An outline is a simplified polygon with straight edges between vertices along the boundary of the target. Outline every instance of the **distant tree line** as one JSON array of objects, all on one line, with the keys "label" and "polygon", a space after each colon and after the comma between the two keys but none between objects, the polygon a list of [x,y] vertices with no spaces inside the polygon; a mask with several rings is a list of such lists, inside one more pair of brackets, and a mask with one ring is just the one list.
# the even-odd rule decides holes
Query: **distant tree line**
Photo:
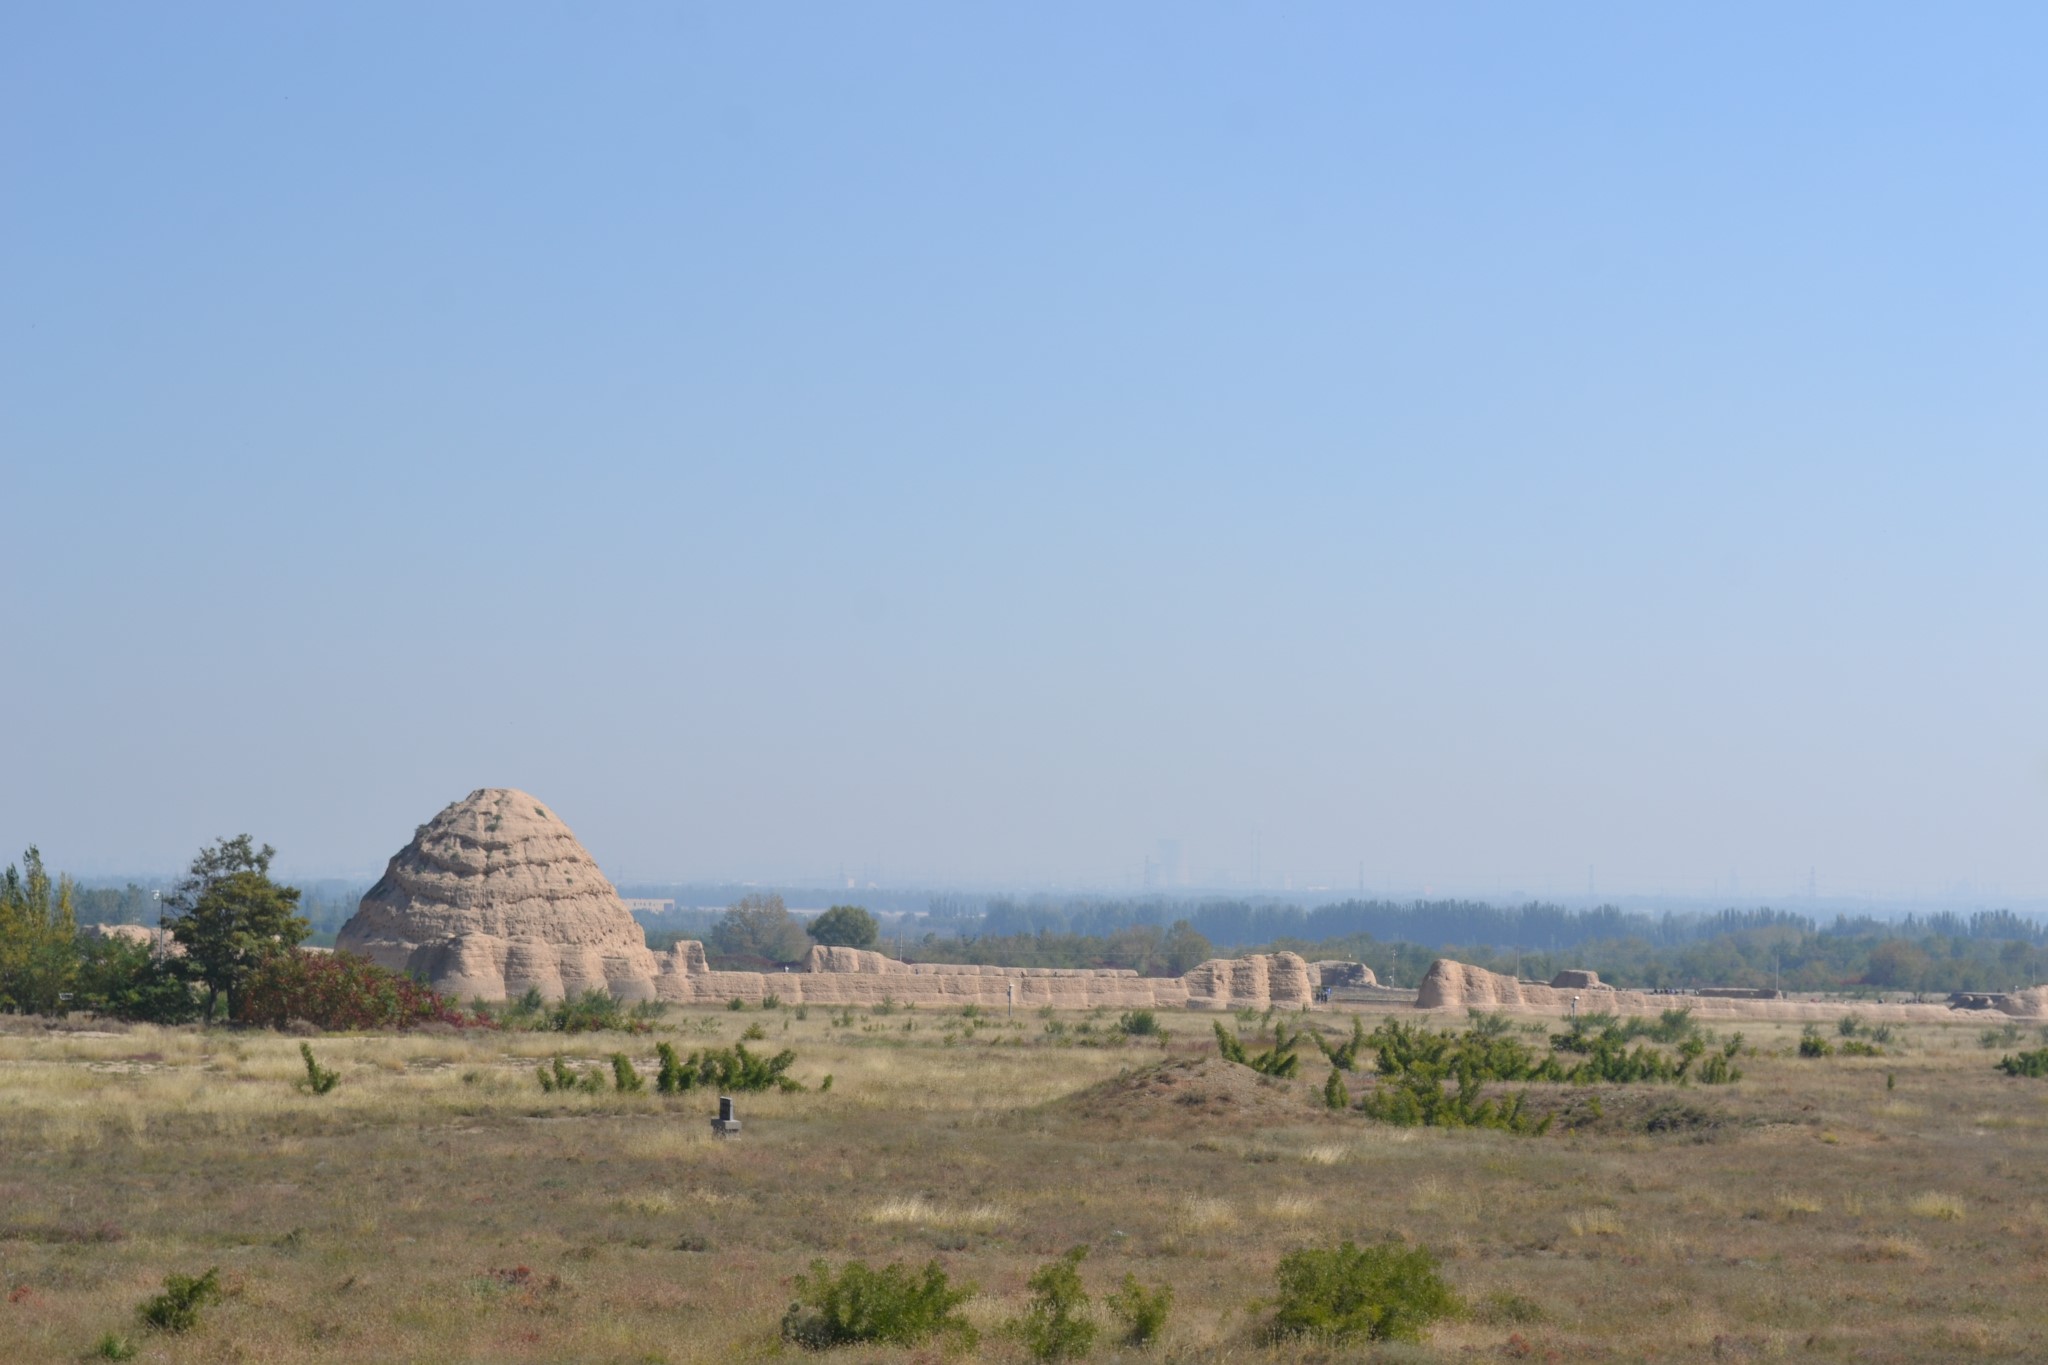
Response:
[{"label": "distant tree line", "polygon": [[[158,898],[175,893],[175,884],[145,886],[132,881],[118,887],[73,884],[70,898],[77,926],[133,924],[155,927],[163,902]],[[310,941],[331,943],[333,936],[354,913],[369,883],[342,879],[324,879],[306,883],[300,890],[299,913],[308,921]]]}]

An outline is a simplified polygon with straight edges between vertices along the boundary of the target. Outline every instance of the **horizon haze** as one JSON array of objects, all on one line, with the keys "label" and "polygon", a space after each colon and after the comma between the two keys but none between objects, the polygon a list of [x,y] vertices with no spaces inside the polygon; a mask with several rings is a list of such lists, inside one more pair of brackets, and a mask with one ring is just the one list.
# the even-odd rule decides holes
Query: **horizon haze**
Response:
[{"label": "horizon haze", "polygon": [[0,863],[36,843],[53,869],[98,876],[178,869],[215,836],[251,832],[288,876],[371,875],[442,807],[481,786],[519,786],[560,812],[614,882],[821,878],[976,886],[1179,887],[1755,899],[1798,892],[2019,905],[2048,902],[2047,389],[2048,90],[2035,72],[2048,14],[2025,6],[1389,11],[1168,6],[763,11],[366,5],[335,11],[228,5],[180,11],[17,7],[0,19],[1,458],[7,487]]}]

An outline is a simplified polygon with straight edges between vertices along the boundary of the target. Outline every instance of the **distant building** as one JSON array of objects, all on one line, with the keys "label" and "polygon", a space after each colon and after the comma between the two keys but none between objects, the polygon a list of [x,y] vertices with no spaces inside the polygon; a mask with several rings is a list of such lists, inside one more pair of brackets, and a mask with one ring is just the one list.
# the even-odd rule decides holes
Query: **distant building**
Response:
[{"label": "distant building", "polygon": [[620,898],[629,912],[657,914],[669,914],[675,912],[676,902],[672,899],[636,898]]}]

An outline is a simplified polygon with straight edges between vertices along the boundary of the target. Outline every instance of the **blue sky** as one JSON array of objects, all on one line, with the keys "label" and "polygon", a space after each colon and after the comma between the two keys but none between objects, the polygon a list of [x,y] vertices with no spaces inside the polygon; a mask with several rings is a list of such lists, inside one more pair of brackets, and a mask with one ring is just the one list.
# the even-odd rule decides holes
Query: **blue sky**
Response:
[{"label": "blue sky", "polygon": [[617,877],[808,875],[1126,884],[1169,837],[1198,881],[1246,881],[1254,829],[1268,879],[1401,889],[1646,891],[1803,888],[2048,897],[2042,437],[2048,430],[2048,98],[2036,69],[2048,21],[2033,7],[1248,7],[558,7],[490,6],[13,7],[0,23],[0,450],[6,494],[0,834],[81,872],[171,868],[212,835],[251,830],[298,872],[374,870],[436,808],[483,784],[543,795]]}]

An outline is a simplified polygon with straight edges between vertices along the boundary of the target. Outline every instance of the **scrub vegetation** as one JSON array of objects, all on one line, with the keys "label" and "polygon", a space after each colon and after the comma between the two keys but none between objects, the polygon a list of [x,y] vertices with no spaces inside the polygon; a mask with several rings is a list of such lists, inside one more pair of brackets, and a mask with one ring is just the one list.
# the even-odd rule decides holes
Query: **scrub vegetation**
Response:
[{"label": "scrub vegetation", "polygon": [[[0,1016],[0,1330],[10,1360],[714,1361],[840,1348],[846,1360],[1050,1359],[1214,1361],[1550,1359],[2028,1359],[2048,1354],[2036,1280],[2048,1252],[2048,1089],[1979,1044],[1982,1018],[1901,1030],[1878,1057],[1800,1057],[1800,1025],[1745,1022],[1734,1085],[1692,1079],[1729,1046],[1680,1021],[1275,1013],[1222,1022],[1250,1059],[1288,1049],[1296,1074],[1263,1073],[1220,1056],[1212,1016],[1157,1012],[1157,1032],[1128,1032],[1113,1011],[941,1019],[902,1006],[731,1013],[716,1007],[641,1012],[650,1032],[442,1027],[312,1036],[308,1049],[338,1083],[319,1095],[292,1032]],[[742,1029],[767,1017],[789,1081],[737,1095],[744,1137],[711,1133],[720,1080],[701,1081],[707,1055],[740,1063]],[[1458,1102],[1470,1073],[1473,1104],[1521,1102],[1534,1133],[1374,1116],[1427,1074]],[[1587,1073],[1617,1056],[1627,1079]],[[1327,1106],[1332,1075],[1349,1102]]]}]

